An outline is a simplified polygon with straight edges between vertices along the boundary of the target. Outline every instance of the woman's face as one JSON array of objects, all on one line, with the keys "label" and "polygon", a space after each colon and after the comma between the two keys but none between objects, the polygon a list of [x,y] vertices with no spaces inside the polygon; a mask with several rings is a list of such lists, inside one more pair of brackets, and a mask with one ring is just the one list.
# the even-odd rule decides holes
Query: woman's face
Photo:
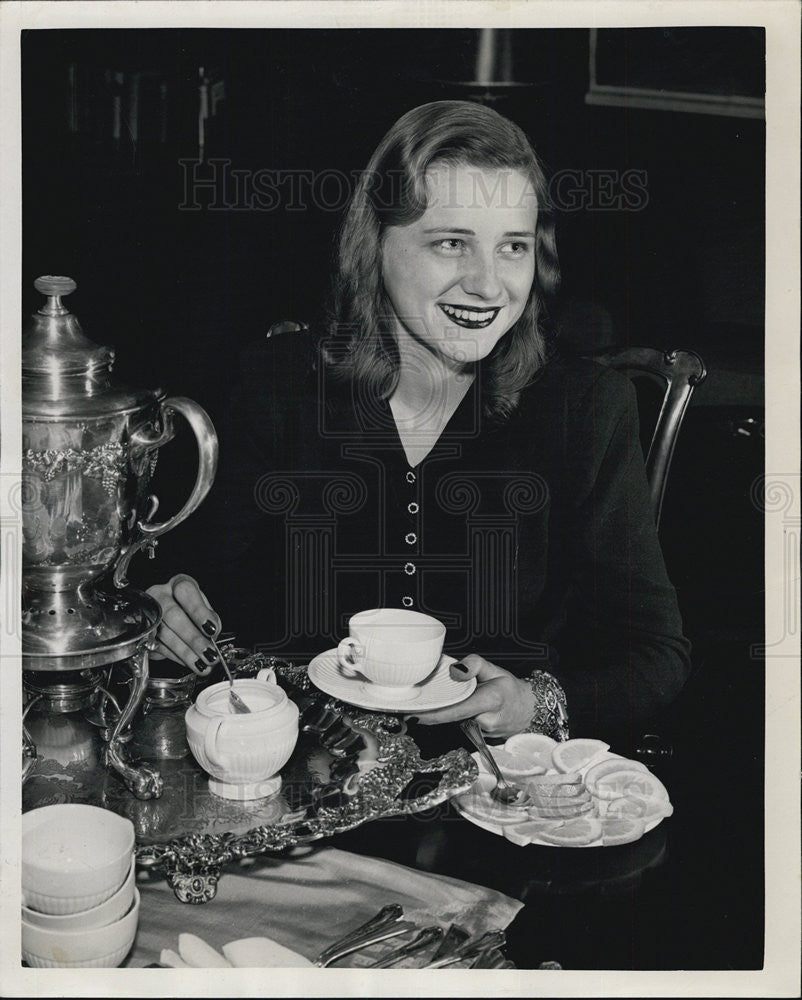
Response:
[{"label": "woman's face", "polygon": [[451,364],[471,363],[487,356],[499,340],[520,317],[526,305],[534,277],[534,253],[537,204],[535,192],[525,174],[508,168],[494,169],[438,163],[427,171],[428,207],[418,220],[408,225],[387,227],[382,242],[382,277],[398,323],[397,336],[410,335]]}]

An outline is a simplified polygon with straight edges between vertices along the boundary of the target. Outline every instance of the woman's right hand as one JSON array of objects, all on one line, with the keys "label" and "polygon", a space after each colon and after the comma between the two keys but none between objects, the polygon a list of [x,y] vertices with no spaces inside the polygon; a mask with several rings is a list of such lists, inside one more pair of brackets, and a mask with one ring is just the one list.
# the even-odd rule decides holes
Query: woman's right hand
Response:
[{"label": "woman's right hand", "polygon": [[150,653],[153,658],[167,658],[184,664],[195,672],[206,673],[217,657],[208,639],[220,633],[221,621],[194,579],[186,574],[177,574],[166,583],[148,587],[147,591],[159,604],[162,610],[162,620],[157,631],[155,649]]}]

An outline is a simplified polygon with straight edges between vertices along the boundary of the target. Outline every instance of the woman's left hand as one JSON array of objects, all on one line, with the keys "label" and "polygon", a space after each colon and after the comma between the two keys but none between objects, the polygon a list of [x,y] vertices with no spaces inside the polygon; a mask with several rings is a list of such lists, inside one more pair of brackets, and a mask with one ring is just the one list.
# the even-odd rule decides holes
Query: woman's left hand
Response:
[{"label": "woman's left hand", "polygon": [[528,682],[516,677],[509,672],[476,654],[471,654],[450,666],[451,677],[457,681],[466,681],[473,677],[477,679],[477,688],[471,696],[459,703],[442,709],[421,713],[417,717],[422,725],[431,725],[474,718],[485,733],[492,736],[506,737],[525,730],[532,718],[535,709],[534,696]]}]

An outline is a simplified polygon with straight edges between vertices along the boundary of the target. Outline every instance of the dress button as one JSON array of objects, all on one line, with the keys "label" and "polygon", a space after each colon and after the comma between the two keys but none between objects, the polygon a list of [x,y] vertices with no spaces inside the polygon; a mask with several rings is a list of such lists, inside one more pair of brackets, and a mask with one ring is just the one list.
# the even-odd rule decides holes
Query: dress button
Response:
[{"label": "dress button", "polygon": [[416,474],[411,470],[406,473],[406,481],[411,484],[416,483]]},{"label": "dress button", "polygon": [[409,596],[403,596],[402,599],[402,603],[404,607],[408,608],[412,607],[413,603],[413,598]]},{"label": "dress button", "polygon": [[419,505],[414,502],[408,504],[407,509],[410,514],[417,514],[419,511]]},{"label": "dress button", "polygon": [[414,575],[416,571],[416,567],[414,563],[407,562],[404,567],[405,574],[410,575]]},{"label": "dress button", "polygon": [[413,532],[409,532],[405,537],[405,542],[409,545],[414,545],[417,541],[417,535]]}]

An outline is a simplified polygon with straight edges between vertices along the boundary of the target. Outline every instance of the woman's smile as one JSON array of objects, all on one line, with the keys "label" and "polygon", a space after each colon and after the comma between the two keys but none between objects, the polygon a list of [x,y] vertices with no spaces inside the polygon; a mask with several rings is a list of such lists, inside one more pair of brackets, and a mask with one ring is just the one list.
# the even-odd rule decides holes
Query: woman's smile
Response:
[{"label": "woman's smile", "polygon": [[493,308],[486,310],[478,310],[474,307],[469,305],[455,305],[443,303],[438,303],[441,310],[458,325],[470,329],[481,329],[490,325],[500,313],[501,307]]}]

